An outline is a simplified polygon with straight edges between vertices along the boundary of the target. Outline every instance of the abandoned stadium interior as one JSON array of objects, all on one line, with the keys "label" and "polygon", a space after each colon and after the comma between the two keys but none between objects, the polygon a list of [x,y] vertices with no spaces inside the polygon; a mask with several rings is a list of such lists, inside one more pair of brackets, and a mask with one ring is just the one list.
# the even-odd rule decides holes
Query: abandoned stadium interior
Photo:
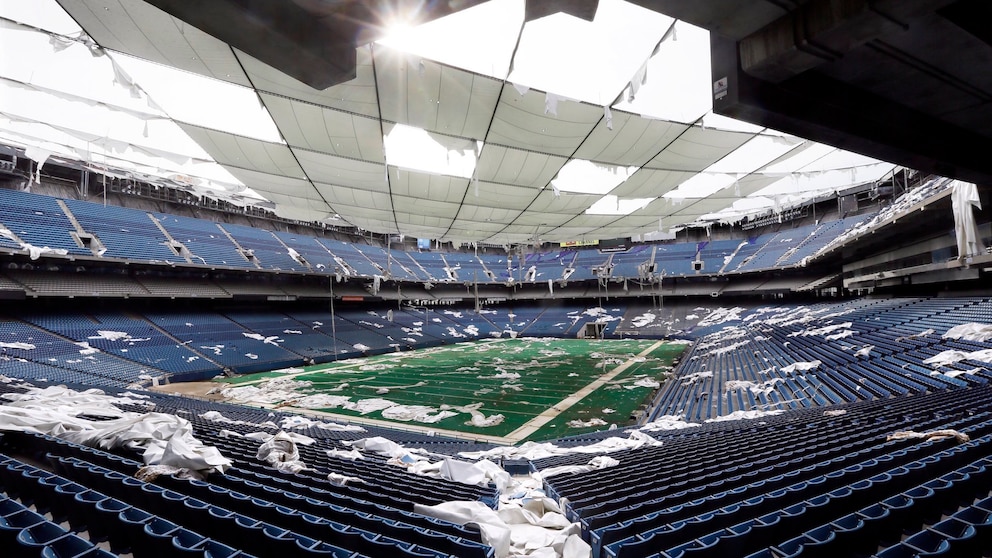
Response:
[{"label": "abandoned stadium interior", "polygon": [[[418,28],[433,36],[454,20],[467,41],[468,15],[513,14],[504,47],[507,67],[494,75],[379,40],[384,17],[405,3],[293,1],[276,10],[262,2],[219,0],[210,9],[167,0],[50,0],[32,10],[0,5],[0,43],[57,57],[79,51],[100,64],[121,100],[93,94],[76,81],[64,91],[12,62],[0,67],[0,86],[72,103],[72,111],[105,110],[138,117],[146,136],[166,120],[203,152],[157,176],[146,158],[163,150],[95,134],[41,118],[0,95],[0,543],[3,556],[364,556],[629,558],[634,557],[992,556],[992,223],[989,161],[971,156],[990,141],[989,36],[968,23],[988,10],[977,1],[849,2],[595,2],[471,1],[422,6]],[[522,73],[542,24],[605,25],[610,9],[619,10],[619,30],[579,27],[615,43],[634,14],[651,22],[619,95],[597,104]],[[154,80],[125,56],[248,91],[279,133],[268,139],[192,121],[156,95]],[[652,64],[698,39],[707,47],[701,113],[650,115],[633,97],[661,96]],[[396,161],[395,129],[415,127],[443,147],[447,164],[469,155],[475,166],[465,175]],[[605,170],[616,181],[595,192],[572,182],[572,168]],[[190,161],[218,166],[241,185],[192,174]],[[807,42],[783,47],[799,20]]]}]

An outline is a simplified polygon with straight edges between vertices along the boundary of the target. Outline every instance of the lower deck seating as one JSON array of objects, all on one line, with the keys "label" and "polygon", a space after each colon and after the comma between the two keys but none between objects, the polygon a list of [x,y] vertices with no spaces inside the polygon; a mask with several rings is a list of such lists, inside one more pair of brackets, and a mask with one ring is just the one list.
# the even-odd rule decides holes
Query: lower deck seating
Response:
[{"label": "lower deck seating", "polygon": [[[992,547],[992,371],[982,358],[990,343],[942,336],[957,324],[989,321],[992,300],[984,297],[950,298],[863,299],[805,305],[789,304],[709,311],[697,318],[702,330],[657,398],[649,420],[672,414],[699,424],[679,430],[642,432],[662,443],[609,453],[618,463],[606,469],[547,477],[543,488],[580,527],[594,558],[711,556],[788,557],[945,555],[980,558]],[[468,500],[494,507],[499,496],[493,486],[467,486],[413,475],[373,455],[354,462],[325,453],[359,437],[381,436],[440,455],[491,448],[487,445],[376,427],[353,429],[292,428],[296,417],[289,413],[148,393],[145,405],[120,403],[123,410],[174,414],[188,419],[197,438],[216,447],[235,464],[228,472],[198,482],[166,476],[150,483],[133,479],[137,455],[86,448],[47,436],[7,432],[0,444],[0,542],[22,554],[86,556],[128,552],[139,558],[189,551],[199,555],[461,556],[487,558],[494,555],[477,530],[416,514],[415,505]],[[0,374],[41,380],[40,374],[57,373],[50,380],[112,388],[113,371],[101,376],[71,367],[69,353],[82,349],[71,341],[108,326],[131,336],[217,338],[294,328],[330,338],[323,313],[230,312],[226,315],[211,313],[156,315],[155,320],[107,314],[21,317],[0,322],[3,351]],[[574,306],[483,314],[453,312],[343,312],[334,318],[358,331],[388,330],[417,335],[417,343],[445,342],[448,329],[481,319],[501,325],[563,323],[564,334],[586,321],[623,315],[623,307],[590,308]],[[310,469],[294,475],[273,470],[257,460],[258,442],[245,434],[276,431],[272,424],[313,437],[314,443],[299,450]],[[563,448],[631,435],[637,426],[556,441]],[[531,470],[589,463],[589,453],[534,459]],[[955,437],[892,437],[896,432],[924,432],[955,430]],[[950,349],[963,355],[962,361],[941,365],[927,360]],[[0,395],[28,388],[11,381],[0,385]],[[751,421],[732,413],[775,411]],[[334,484],[330,472],[362,481]],[[218,421],[206,412],[215,410],[236,423]],[[125,359],[99,352],[104,362]]]},{"label": "lower deck seating", "polygon": [[[392,556],[492,558],[493,549],[481,543],[479,528],[458,525],[413,512],[414,503],[429,505],[452,500],[476,500],[495,505],[495,488],[464,485],[412,475],[373,456],[359,462],[327,457],[323,450],[340,446],[325,437],[304,451],[310,468],[294,476],[263,466],[255,457],[259,441],[219,432],[230,424],[196,420],[195,436],[220,448],[236,465],[223,474],[215,473],[204,481],[161,476],[148,483],[132,477],[142,465],[138,454],[112,453],[40,434],[7,433],[0,437],[0,539],[7,555],[18,556],[44,551],[43,556],[111,556],[111,552],[155,557],[190,552],[203,556],[247,556],[316,555],[341,557]],[[229,414],[256,421],[254,429],[265,429],[261,422],[273,418],[261,411],[247,409],[238,416],[233,405],[219,405]],[[333,472],[361,479],[347,484],[334,484],[327,477]],[[148,394],[152,401],[162,403],[187,401],[183,398]],[[186,407],[213,408],[218,404],[188,401]],[[157,411],[166,412],[169,405],[157,405]]]},{"label": "lower deck seating", "polygon": [[[992,388],[983,386],[845,405],[842,413],[827,415],[819,410],[800,411],[756,421],[742,421],[691,428],[660,436],[664,446],[612,454],[621,464],[608,470],[553,477],[545,483],[550,494],[567,499],[568,514],[583,524],[596,557],[664,556],[870,556],[914,556],[914,549],[944,549],[954,556],[981,556],[992,540],[988,503],[992,466]],[[896,431],[926,431],[955,429],[971,439],[889,439]],[[584,457],[543,459],[534,463],[536,469],[585,461]]]},{"label": "lower deck seating", "polygon": [[979,351],[992,348],[992,343],[944,339],[943,334],[956,325],[982,320],[992,302],[982,297],[967,298],[901,298],[881,300],[859,300],[828,304],[763,306],[749,309],[697,330],[701,332],[671,380],[657,396],[653,416],[680,415],[691,421],[702,421],[741,412],[759,412],[789,410],[986,384],[992,381],[992,363],[967,360],[941,365],[924,362],[945,350]]}]

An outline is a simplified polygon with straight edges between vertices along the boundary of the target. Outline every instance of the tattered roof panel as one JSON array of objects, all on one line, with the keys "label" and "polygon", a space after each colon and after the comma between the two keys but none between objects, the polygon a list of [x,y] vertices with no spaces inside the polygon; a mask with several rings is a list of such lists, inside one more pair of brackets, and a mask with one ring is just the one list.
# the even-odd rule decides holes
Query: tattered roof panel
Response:
[{"label": "tattered roof panel", "polygon": [[605,120],[603,108],[567,100],[557,100],[553,109],[549,104],[548,94],[531,89],[522,95],[513,87],[505,87],[500,98],[486,144],[493,143],[568,157],[575,152],[597,124]]},{"label": "tattered roof panel", "polygon": [[122,52],[144,59],[202,75],[248,87],[252,86],[230,47],[225,43],[141,0],[106,0],[96,3],[83,0],[63,0],[59,3],[73,17],[92,39],[105,48]]},{"label": "tattered roof panel", "polygon": [[600,162],[607,162],[627,166],[642,166],[663,151],[687,129],[687,125],[661,120],[647,119],[621,111],[611,111],[612,129],[604,122],[595,127],[590,135],[575,154],[576,158]]},{"label": "tattered roof panel", "polygon": [[271,192],[266,195],[275,205],[274,211],[281,217],[288,219],[301,220],[314,220],[313,214],[321,216],[319,220],[323,220],[333,216],[325,202],[318,197],[314,191],[313,197],[308,198],[285,194]]},{"label": "tattered roof panel", "polygon": [[334,185],[344,188],[385,192],[389,190],[386,176],[386,165],[381,163],[375,163],[335,156],[297,148],[293,152],[309,179],[315,183]]},{"label": "tattered roof panel", "polygon": [[[406,37],[356,47],[356,79],[318,91],[139,0],[58,0],[90,36],[77,36],[65,19],[42,32],[24,25],[0,34],[4,51],[17,52],[18,63],[0,66],[0,103],[8,109],[0,120],[0,137],[59,153],[87,153],[94,144],[117,160],[169,176],[179,168],[219,164],[231,174],[201,176],[196,188],[239,203],[257,202],[295,220],[348,223],[372,232],[503,243],[545,241],[621,236],[617,231],[649,232],[683,224],[730,220],[751,212],[797,204],[814,195],[877,179],[893,166],[709,113],[711,89],[705,33],[623,0],[602,1],[592,23],[558,13],[523,24],[524,0],[496,0],[413,29]],[[40,111],[16,100],[23,91],[64,100],[53,107],[80,102],[101,111]],[[129,114],[126,125],[79,126],[80,113]],[[192,139],[171,149],[150,136],[166,131],[163,122]],[[91,79],[81,88],[79,73],[50,70],[69,58]],[[35,0],[45,9],[60,9],[54,0]],[[33,34],[30,44],[18,49],[19,38]],[[0,18],[18,13],[0,6]]]},{"label": "tattered roof panel", "polygon": [[464,202],[467,205],[474,205],[511,210],[522,211],[530,204],[539,193],[539,189],[503,184],[498,184],[481,181],[471,181],[468,187]]},{"label": "tattered roof panel", "polygon": [[357,57],[356,78],[347,82],[335,85],[324,90],[317,90],[293,78],[241,51],[235,49],[238,59],[242,64],[256,90],[327,107],[377,118],[378,114],[378,97],[376,93],[374,73],[372,69],[372,61],[371,46],[363,45],[356,48]]},{"label": "tattered roof panel", "polygon": [[328,203],[337,212],[342,215],[349,215],[345,210],[345,206],[351,208],[352,214],[360,217],[365,216],[366,210],[369,214],[375,211],[388,211],[391,215],[393,210],[390,195],[384,192],[375,192],[359,189],[330,186],[319,183],[315,184],[316,190]]},{"label": "tattered roof panel", "polygon": [[478,222],[470,220],[456,220],[452,224],[445,238],[464,240],[468,240],[478,238],[491,238],[504,228],[505,225],[497,222]]},{"label": "tattered roof panel", "polygon": [[426,130],[451,135],[479,140],[485,139],[493,111],[499,98],[502,82],[388,48],[375,47],[375,69],[380,101],[381,116],[384,120],[401,123]]},{"label": "tattered roof panel", "polygon": [[511,223],[520,213],[520,210],[506,207],[500,207],[473,205],[467,201],[460,209],[456,221],[465,221],[483,223],[500,223],[504,225]]},{"label": "tattered roof panel", "polygon": [[602,196],[591,194],[572,194],[564,193],[556,197],[550,189],[542,191],[525,213],[525,216],[532,216],[537,215],[538,220],[541,214],[565,214],[574,215],[582,213],[598,200]]},{"label": "tattered roof panel", "polygon": [[[600,215],[580,214],[569,220],[563,228],[585,228],[591,230],[609,226],[618,220],[618,216],[608,215]],[[629,219],[628,215],[624,220]]]},{"label": "tattered roof panel", "polygon": [[480,181],[542,188],[548,184],[567,161],[566,157],[512,148],[500,145],[486,144],[483,148],[477,164],[476,175]]},{"label": "tattered roof panel", "polygon": [[260,194],[271,193],[280,193],[308,198],[313,196],[314,189],[313,184],[304,179],[299,179],[281,175],[271,174],[230,166],[228,168],[233,176],[242,182],[252,184],[252,189]]},{"label": "tattered roof panel", "polygon": [[393,196],[403,196],[451,204],[456,204],[453,208],[456,213],[458,209],[457,204],[460,204],[465,197],[469,183],[468,179],[418,172],[389,166],[390,186]]},{"label": "tattered roof panel", "polygon": [[186,124],[180,123],[181,128],[202,147],[203,147],[212,158],[223,165],[294,178],[305,178],[305,174],[288,146],[239,136]]},{"label": "tattered roof panel", "polygon": [[274,121],[290,146],[299,147],[328,154],[374,162],[384,162],[384,152],[379,119],[330,109],[322,106],[264,93],[260,96]]},{"label": "tattered roof panel", "polygon": [[682,135],[669,145],[667,149],[655,157],[644,166],[649,168],[667,170],[702,171],[751,139],[754,134],[737,132],[731,132],[694,126],[685,131]]},{"label": "tattered roof panel", "polygon": [[695,174],[689,171],[675,171],[641,168],[623,183],[612,190],[612,194],[623,197],[658,197],[677,187],[683,182]]}]

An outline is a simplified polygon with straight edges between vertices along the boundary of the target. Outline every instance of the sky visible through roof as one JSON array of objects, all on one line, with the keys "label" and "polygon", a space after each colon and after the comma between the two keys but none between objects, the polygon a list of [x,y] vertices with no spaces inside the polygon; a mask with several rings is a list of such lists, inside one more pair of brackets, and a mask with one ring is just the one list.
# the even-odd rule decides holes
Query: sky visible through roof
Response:
[{"label": "sky visible through roof", "polygon": [[[581,118],[592,118],[588,107],[601,107],[600,119],[612,133],[614,124],[639,118],[644,128],[669,124],[684,145],[695,147],[686,130],[701,137],[699,153],[674,152],[630,163],[638,143],[615,147],[609,157],[563,147],[561,165],[546,183],[537,182],[538,195],[517,214],[511,211],[503,228],[492,227],[493,238],[519,239],[531,211],[560,212],[556,233],[563,238],[600,225],[605,238],[619,226],[635,226],[645,239],[664,228],[660,216],[677,213],[680,205],[716,196],[724,201],[699,204],[695,213],[671,225],[732,222],[744,216],[794,205],[812,197],[884,177],[895,166],[711,113],[708,32],[622,0],[601,0],[594,22],[559,13],[523,24],[524,0],[493,0],[413,28],[399,23],[367,52],[398,51],[420,59],[419,72],[457,68],[460,76],[478,76],[505,83],[501,99],[488,110],[506,109],[532,91],[541,92],[550,126],[528,131],[554,138]],[[388,202],[374,196],[362,203],[360,187],[350,183],[347,199],[319,182],[284,124],[273,119],[271,100],[229,74],[210,77],[96,45],[55,0],[0,0],[0,47],[9,55],[0,60],[0,142],[27,148],[35,161],[54,155],[193,185],[194,191],[243,204],[269,201],[284,216],[333,220],[334,208],[367,205],[379,213],[354,211],[353,223],[376,232],[394,232],[456,237],[466,202],[476,203],[480,222],[494,222],[503,214],[479,201],[479,167],[492,141],[498,150],[509,147],[492,124],[488,137],[466,131],[442,135],[408,122],[386,121],[369,129],[382,136],[372,141],[355,132],[362,160],[387,164]],[[425,217],[407,219],[398,213],[397,190],[388,178],[402,169],[450,178],[451,187],[434,206],[425,203]],[[262,146],[273,158],[264,175],[287,192],[254,181],[258,168],[240,160],[256,152],[244,146]],[[204,144],[218,135],[237,138],[242,151],[218,161],[218,153],[232,151],[221,142]],[[722,151],[708,164],[678,162],[699,159],[720,142]],[[597,220],[609,216],[639,217],[629,223]],[[307,181],[310,199],[302,201],[298,184]],[[652,188],[648,176],[660,177],[667,186]],[[428,195],[439,187],[419,193],[411,182],[409,196]],[[442,219],[446,210],[458,211],[458,219]],[[557,156],[535,147],[531,156]],[[291,149],[292,165],[278,158]],[[343,176],[339,163],[333,177]]]}]

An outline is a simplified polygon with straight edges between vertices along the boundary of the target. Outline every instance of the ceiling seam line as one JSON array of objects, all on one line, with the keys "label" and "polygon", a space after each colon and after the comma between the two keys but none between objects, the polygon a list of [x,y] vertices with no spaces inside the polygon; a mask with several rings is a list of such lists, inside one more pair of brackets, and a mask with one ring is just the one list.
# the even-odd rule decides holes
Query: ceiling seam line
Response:
[{"label": "ceiling seam line", "polygon": [[[475,163],[476,163],[472,176],[469,179],[461,200],[458,205],[458,209],[452,217],[450,222],[446,230],[438,239],[442,239],[450,233],[461,212],[465,205],[466,198],[468,197],[468,192],[473,186],[473,184],[478,185],[478,168],[481,157],[488,144],[483,139],[483,144],[477,155]],[[496,111],[496,107],[498,107],[499,102],[498,99],[493,109],[489,124],[484,137],[488,137],[495,119]],[[505,86],[505,81],[500,90],[500,96],[501,98]]]},{"label": "ceiling seam line", "polygon": [[[651,54],[648,58],[649,62],[651,58],[664,42],[670,35],[674,31],[675,25],[679,20],[673,18],[672,22],[663,34],[656,44],[654,48],[652,48]],[[620,92],[616,95],[614,99],[608,106],[612,112],[612,107],[618,103],[622,98],[628,86],[626,85],[621,88]],[[549,233],[561,228],[578,218],[578,215],[574,215],[566,221],[562,223],[547,231]],[[575,152],[577,152],[585,143],[591,135],[592,131],[587,135],[579,145]],[[649,161],[656,157],[668,147],[672,142],[669,142],[663,149],[651,157],[647,159]],[[690,128],[688,127],[674,139],[672,140],[673,142],[680,137],[684,132]],[[621,216],[609,224],[615,223],[620,220]],[[604,117],[601,117],[600,121],[596,125],[597,127],[601,121],[602,123],[602,118],[606,118],[604,113]],[[565,164],[569,161],[574,159],[570,157]],[[604,227],[598,227],[596,231]],[[639,170],[644,166],[639,166]],[[595,125],[592,130],[595,131]],[[629,81],[627,85],[630,85]],[[697,123],[699,120],[697,118]],[[545,185],[545,190],[547,187]],[[573,156],[574,158],[574,151]],[[592,162],[596,161],[589,161]],[[559,171],[560,173],[560,168]],[[557,172],[556,175],[557,177]],[[610,225],[605,225],[608,226]]]},{"label": "ceiling seam line", "polygon": [[380,134],[383,140],[383,157],[385,172],[385,178],[387,189],[389,193],[390,208],[397,234],[402,235],[403,233],[399,226],[394,197],[389,172],[389,164],[386,154],[385,135],[382,117],[381,96],[378,85],[378,78],[376,68],[375,42],[369,44],[373,81],[373,87],[375,92],[377,112]]},{"label": "ceiling seam line", "polygon": [[526,19],[520,23],[515,44],[510,56],[509,62],[505,78],[501,81],[499,94],[496,99],[484,137],[482,146],[477,155],[475,168],[473,170],[473,174],[467,185],[457,212],[452,218],[447,229],[441,238],[447,235],[451,230],[465,204],[469,188],[471,188],[473,183],[477,185],[478,181],[477,175],[479,162],[482,154],[488,144],[487,140],[493,126],[502,96],[514,66],[514,61],[518,51],[526,23]]},{"label": "ceiling seam line", "polygon": [[[685,128],[674,138],[648,159],[649,161],[660,155],[698,123],[703,119],[702,115],[691,124]],[[698,171],[689,171],[678,169],[661,169],[643,166],[636,172],[639,172],[644,169],[653,170],[659,170],[663,172],[688,172],[698,174]],[[590,233],[612,225],[621,220],[623,216],[619,216],[615,220],[601,227],[594,229]],[[573,217],[555,229],[560,228],[579,216],[573,216]]]},{"label": "ceiling seam line", "polygon": [[[500,234],[508,228],[530,208],[558,175],[561,169],[570,161],[575,159],[575,155],[596,129],[605,119],[605,115],[600,115],[599,119],[592,125],[584,138],[578,144],[571,154],[566,158],[565,163],[561,165],[552,178],[538,190],[536,194],[524,209],[520,210],[518,214],[514,219],[495,234]],[[555,226],[552,231],[560,227]]]},{"label": "ceiling seam line", "polygon": [[[536,196],[532,200],[514,219],[514,221],[517,219],[533,205],[540,196],[540,193],[547,189],[548,185],[557,177],[561,169],[570,161],[575,159],[575,155],[583,146],[598,126],[602,123],[605,118],[605,110],[594,126],[592,126],[587,134],[572,153],[558,170],[548,183],[541,188]],[[648,58],[648,62],[655,52],[674,30],[675,24],[680,20],[674,19],[659,39]],[[622,97],[628,86],[624,86],[614,99],[608,106],[612,113],[612,108]],[[573,215],[571,218],[545,232],[551,232],[558,229],[576,219],[579,215]],[[506,230],[513,223],[512,221],[496,234],[498,234]],[[649,161],[662,152],[660,150],[657,154],[650,158]],[[671,141],[666,146],[671,145]],[[591,106],[597,106],[590,103]],[[682,133],[686,133],[684,129]],[[695,121],[698,122],[700,118]],[[518,42],[519,45],[519,37]]]},{"label": "ceiling seam line", "polygon": [[[363,162],[373,164],[379,164],[378,162],[301,146],[292,146],[288,143],[284,144],[226,131],[190,122],[185,120],[172,118],[175,122],[209,131],[230,135],[235,137],[277,145],[284,145],[307,152],[339,158],[357,162]],[[566,158],[566,156],[542,151],[523,149],[509,145],[495,142],[485,144],[489,145],[551,157]],[[652,156],[649,160],[654,158],[690,129],[696,126],[697,121],[689,124],[671,122],[675,125],[688,126],[674,139]],[[694,171],[678,168],[668,168],[655,166],[643,165],[642,169],[670,172],[689,172],[698,173],[703,171]],[[468,138],[430,131],[447,137],[477,141],[472,138]],[[751,136],[772,137],[781,137],[776,135],[755,133]],[[487,183],[502,184],[513,186],[523,186],[519,184],[487,181]],[[464,178],[466,177],[439,173],[430,173],[455,178]],[[590,162],[607,165],[612,163],[595,160],[590,160]],[[389,120],[382,120],[387,123],[394,124],[400,124]],[[735,133],[746,134],[746,132],[730,132]]]},{"label": "ceiling seam line", "polygon": [[[371,119],[375,119],[376,117],[366,114],[309,100],[294,97],[265,89],[257,89],[258,92],[290,101],[330,110],[344,114]],[[647,118],[679,125],[691,125],[694,123],[684,122],[662,118],[646,117],[639,113],[610,106],[611,111],[635,117]],[[499,81],[484,75],[457,68],[453,68],[464,72],[476,78],[484,78]],[[591,107],[600,108],[603,106],[580,100],[568,100],[571,102]],[[441,131],[432,131],[430,132],[452,137],[463,137]],[[549,93],[537,88],[527,87],[531,91],[542,93]],[[245,86],[232,82],[224,82],[241,87]],[[110,52],[118,52],[111,49],[104,49]],[[394,122],[390,120],[382,119],[388,122]],[[508,83],[507,79],[504,84]]]},{"label": "ceiling seam line", "polygon": [[[303,174],[306,180],[310,185],[314,191],[332,214],[337,215],[339,214],[319,190],[299,160],[291,145],[290,145],[278,124],[272,118],[264,99],[258,93],[251,78],[248,74],[234,48],[228,45],[232,55],[238,63],[239,67],[244,74],[249,84],[251,85],[256,97],[268,114],[286,147]],[[355,225],[349,222],[344,217],[338,217],[353,227]]]}]

